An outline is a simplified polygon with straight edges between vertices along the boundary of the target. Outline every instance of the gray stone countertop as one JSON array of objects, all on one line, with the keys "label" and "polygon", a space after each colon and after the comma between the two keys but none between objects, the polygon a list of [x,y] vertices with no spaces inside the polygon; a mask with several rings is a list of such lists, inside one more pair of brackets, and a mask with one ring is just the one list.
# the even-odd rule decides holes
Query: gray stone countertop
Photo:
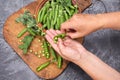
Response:
[{"label": "gray stone countertop", "polygon": [[[31,70],[22,60],[13,50],[5,41],[3,35],[3,25],[8,16],[9,16],[13,13],[18,10],[22,7],[35,0],[0,0],[0,80],[43,80],[33,73]],[[84,46],[87,49],[92,52],[106,63],[115,69],[120,72],[120,31],[110,30],[111,29],[106,29],[104,30],[100,30],[93,33],[85,37]],[[83,12],[86,13],[93,14],[102,13],[119,11],[120,9],[120,0],[92,0],[92,5]],[[76,65],[72,63],[70,63],[64,72],[58,77],[54,80],[92,80],[83,70]],[[117,19],[117,16],[116,17]]]}]

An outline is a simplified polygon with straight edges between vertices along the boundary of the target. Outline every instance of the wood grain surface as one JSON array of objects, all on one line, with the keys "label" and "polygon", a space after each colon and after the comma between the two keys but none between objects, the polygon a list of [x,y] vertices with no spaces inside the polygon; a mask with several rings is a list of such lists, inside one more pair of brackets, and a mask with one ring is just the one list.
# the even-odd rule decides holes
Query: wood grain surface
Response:
[{"label": "wood grain surface", "polygon": [[[39,76],[42,78],[48,79],[52,79],[56,77],[61,74],[66,67],[67,67],[68,61],[64,60],[63,63],[62,69],[58,69],[56,66],[56,64],[49,64],[51,65],[39,72],[36,72],[36,68],[41,64],[47,61],[47,59],[43,57],[40,58],[36,57],[37,56],[33,53],[28,52],[28,54],[27,55],[23,55],[22,49],[21,51],[18,47],[18,45],[22,44],[21,43],[20,40],[24,38],[24,36],[28,34],[27,32],[23,37],[22,37],[18,39],[17,37],[16,37],[19,32],[23,29],[24,29],[24,26],[21,24],[19,24],[15,22],[16,18],[20,16],[20,14],[23,14],[26,9],[30,11],[33,15],[34,13],[35,15],[36,7],[38,7],[39,3],[45,0],[40,0],[33,2],[26,6],[22,8],[18,11],[14,13],[10,16],[9,16],[4,25],[3,34],[4,32],[4,37],[5,39],[8,43],[16,52],[24,61],[31,69],[33,71]],[[33,41],[30,48],[31,50],[32,48],[33,52],[38,52],[42,50],[41,43],[37,41],[40,39],[41,40],[42,38],[38,36],[33,40]],[[84,9],[82,9],[82,7],[81,8],[83,11]],[[86,8],[88,6],[87,4]],[[84,8],[85,8],[85,6],[83,7]],[[80,40],[81,42],[81,39]]]}]

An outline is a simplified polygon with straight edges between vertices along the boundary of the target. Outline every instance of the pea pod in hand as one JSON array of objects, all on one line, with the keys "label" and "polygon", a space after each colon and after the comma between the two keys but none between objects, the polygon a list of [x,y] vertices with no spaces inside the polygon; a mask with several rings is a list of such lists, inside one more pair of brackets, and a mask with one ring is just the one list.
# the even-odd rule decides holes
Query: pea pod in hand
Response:
[{"label": "pea pod in hand", "polygon": [[57,42],[59,38],[64,39],[66,35],[65,33],[61,33],[63,34],[59,34],[54,37],[54,42],[56,43]]}]

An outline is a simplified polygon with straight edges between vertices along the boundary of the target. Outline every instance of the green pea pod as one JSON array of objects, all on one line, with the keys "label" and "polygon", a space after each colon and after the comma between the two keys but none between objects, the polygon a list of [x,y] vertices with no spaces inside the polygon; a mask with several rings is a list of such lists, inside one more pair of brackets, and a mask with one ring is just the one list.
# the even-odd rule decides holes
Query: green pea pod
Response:
[{"label": "green pea pod", "polygon": [[57,61],[57,56],[53,48],[50,48],[50,52],[52,55],[55,61]]},{"label": "green pea pod", "polygon": [[43,45],[44,49],[44,53],[46,57],[46,58],[50,58],[50,55],[48,47],[48,42],[45,40],[44,39]]},{"label": "green pea pod", "polygon": [[78,13],[78,6],[77,5],[73,6],[75,7],[75,13]]},{"label": "green pea pod", "polygon": [[45,14],[43,21],[44,25],[45,24],[48,16],[48,14]]},{"label": "green pea pod", "polygon": [[46,21],[47,26],[47,30],[48,29],[52,28],[49,26],[51,26],[49,18],[47,16],[47,23]]},{"label": "green pea pod", "polygon": [[60,34],[58,34],[57,37],[63,39],[65,38],[66,34],[64,33]]},{"label": "green pea pod", "polygon": [[51,1],[51,6],[53,7],[55,2],[54,1],[54,0]]},{"label": "green pea pod", "polygon": [[56,43],[58,42],[58,36],[55,36],[53,40],[55,44]]},{"label": "green pea pod", "polygon": [[54,26],[54,22],[53,24],[54,20],[52,18],[51,23],[51,28],[54,29],[55,29]]},{"label": "green pea pod", "polygon": [[65,6],[65,9],[70,16],[71,16],[71,13],[68,7]]},{"label": "green pea pod", "polygon": [[41,9],[38,14],[37,20],[38,24],[40,21],[42,10],[43,9]]},{"label": "green pea pod", "polygon": [[76,13],[78,13],[78,9],[76,7],[74,15]]},{"label": "green pea pod", "polygon": [[17,36],[17,38],[19,38],[27,32],[27,28],[23,29]]},{"label": "green pea pod", "polygon": [[33,30],[29,28],[27,29],[29,33],[33,36],[37,35],[33,32]]},{"label": "green pea pod", "polygon": [[41,15],[40,22],[42,22],[45,14],[48,10],[50,6],[49,2],[47,3],[45,4],[47,5],[44,5]]},{"label": "green pea pod", "polygon": [[61,56],[58,56],[58,68],[60,68],[61,70],[62,66],[62,60],[63,60]]},{"label": "green pea pod", "polygon": [[42,29],[45,29],[47,26],[45,23],[42,27]]},{"label": "green pea pod", "polygon": [[74,9],[76,8],[72,5],[69,5],[69,8]]},{"label": "green pea pod", "polygon": [[43,64],[38,67],[37,67],[36,71],[38,72],[50,65],[50,61],[44,63]]},{"label": "green pea pod", "polygon": [[55,6],[53,7],[52,8],[51,14],[54,19],[55,15]]},{"label": "green pea pod", "polygon": [[49,18],[48,16],[49,20],[50,28],[49,29],[51,29],[51,28],[54,29],[53,16],[52,18],[53,12],[52,14],[52,9],[51,9],[49,14]]},{"label": "green pea pod", "polygon": [[51,21],[52,17],[52,9],[50,7],[49,14],[49,18]]},{"label": "green pea pod", "polygon": [[65,20],[65,19],[63,15],[60,17],[60,26]]},{"label": "green pea pod", "polygon": [[57,24],[55,25],[55,29],[58,30],[60,29],[60,17],[58,17],[57,20]]},{"label": "green pea pod", "polygon": [[43,9],[41,13],[40,20],[40,22],[42,22],[46,11],[46,7],[43,7]]},{"label": "green pea pod", "polygon": [[[51,4],[52,8],[51,14],[53,19],[55,16],[55,8],[56,6],[54,0],[52,0]],[[53,23],[53,25],[54,25],[54,24]]]},{"label": "green pea pod", "polygon": [[68,13],[67,15],[66,11],[64,11],[64,15],[66,20],[70,19],[69,18]]},{"label": "green pea pod", "polygon": [[50,13],[50,10],[48,10],[44,17],[43,23],[46,24]]},{"label": "green pea pod", "polygon": [[54,25],[56,23],[58,15],[59,6],[57,5],[56,4],[55,14],[54,21]]},{"label": "green pea pod", "polygon": [[56,43],[57,43],[59,38],[64,39],[66,35],[65,33],[61,33],[63,34],[59,34],[54,37],[53,41]]},{"label": "green pea pod", "polygon": [[75,15],[75,8],[74,10],[70,10],[70,11],[72,15],[71,15],[72,17],[74,13]]},{"label": "green pea pod", "polygon": [[64,9],[62,5],[59,5],[59,10],[63,11],[63,9]]}]

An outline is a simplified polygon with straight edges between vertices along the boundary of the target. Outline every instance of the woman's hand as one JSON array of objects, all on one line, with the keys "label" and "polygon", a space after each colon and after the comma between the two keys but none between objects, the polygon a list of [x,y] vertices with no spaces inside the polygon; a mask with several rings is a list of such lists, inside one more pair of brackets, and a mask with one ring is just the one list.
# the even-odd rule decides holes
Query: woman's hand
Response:
[{"label": "woman's hand", "polygon": [[50,30],[48,30],[46,36],[45,36],[48,41],[52,46],[63,58],[72,62],[78,65],[79,66],[87,73],[95,80],[120,80],[120,73],[116,71],[112,68],[106,64],[101,60],[94,55],[90,52],[85,49],[81,44],[69,38],[67,38],[64,40],[59,39],[59,40],[56,45],[53,40],[54,36],[56,36],[56,35],[61,33],[60,31]]},{"label": "woman's hand", "polygon": [[47,36],[45,36],[48,41],[57,52],[65,59],[70,61],[75,62],[80,60],[81,54],[84,54],[86,51],[82,45],[76,41],[73,40],[67,37],[63,40],[59,39],[56,45],[53,40],[54,36],[58,35],[56,34],[61,34],[61,32],[57,30],[58,31],[53,30],[49,30],[45,32],[48,33],[45,35]]},{"label": "woman's hand", "polygon": [[72,18],[65,22],[61,25],[61,30],[62,32],[66,32],[68,36],[69,35],[71,38],[75,38],[82,37],[90,33],[102,28],[103,24],[103,22],[99,19],[101,18],[96,16],[98,15],[81,14],[75,14]]}]

